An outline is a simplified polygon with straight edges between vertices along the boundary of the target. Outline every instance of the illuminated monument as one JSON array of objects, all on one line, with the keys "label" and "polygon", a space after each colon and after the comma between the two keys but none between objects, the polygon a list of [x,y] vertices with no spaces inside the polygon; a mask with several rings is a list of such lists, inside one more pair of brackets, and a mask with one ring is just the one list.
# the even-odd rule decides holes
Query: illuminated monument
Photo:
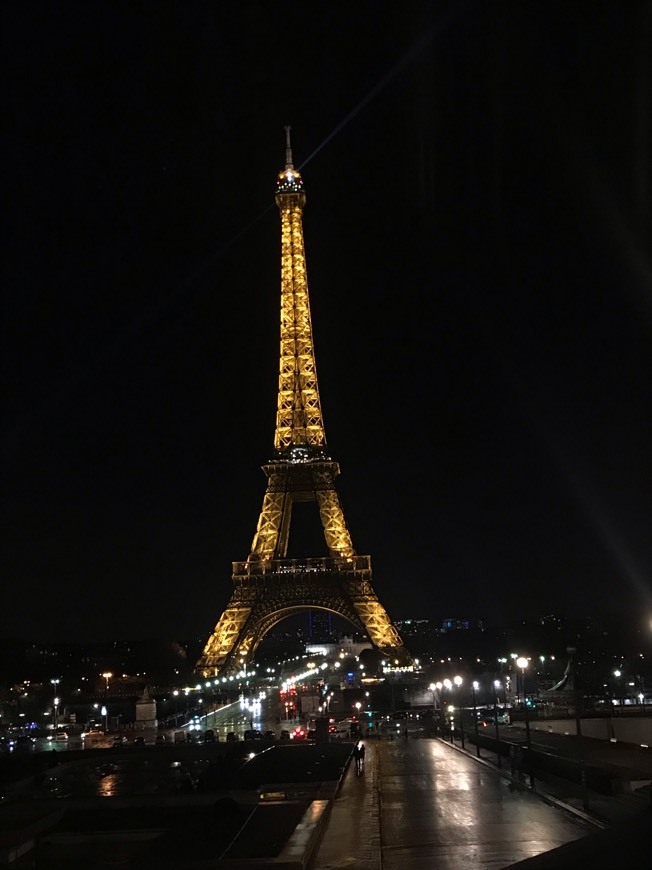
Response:
[{"label": "illuminated monument", "polygon": [[[263,468],[268,480],[252,548],[246,562],[233,562],[233,593],[194,669],[206,677],[236,673],[251,661],[264,635],[279,622],[306,609],[323,609],[343,617],[368,636],[372,644],[395,666],[411,666],[411,657],[372,587],[370,557],[356,555],[334,483],[340,468],[328,453],[317,381],[303,236],[302,215],[306,199],[300,173],[294,168],[288,127],[286,127],[286,166],[277,178],[276,202],[281,216],[281,267],[280,370],[273,458]],[[329,556],[309,558],[287,558],[293,507],[300,502],[316,503]]]}]

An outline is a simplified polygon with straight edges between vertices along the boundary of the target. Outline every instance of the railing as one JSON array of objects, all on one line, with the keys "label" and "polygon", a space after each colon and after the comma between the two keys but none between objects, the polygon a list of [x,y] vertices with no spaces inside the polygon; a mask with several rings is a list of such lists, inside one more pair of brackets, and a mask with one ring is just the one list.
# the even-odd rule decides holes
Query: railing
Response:
[{"label": "railing", "polygon": [[258,561],[247,561],[233,562],[233,576],[295,573],[316,574],[334,572],[352,572],[369,571],[371,567],[371,556],[354,556],[349,558],[341,557],[335,558],[331,557]]}]

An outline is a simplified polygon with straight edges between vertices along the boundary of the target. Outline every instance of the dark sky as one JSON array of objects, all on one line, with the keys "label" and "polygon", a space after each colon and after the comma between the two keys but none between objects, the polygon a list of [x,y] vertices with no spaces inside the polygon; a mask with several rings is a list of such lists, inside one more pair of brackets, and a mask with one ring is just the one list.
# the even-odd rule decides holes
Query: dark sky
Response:
[{"label": "dark sky", "polygon": [[453,3],[303,2],[3,2],[3,582],[0,633],[43,640],[208,636],[231,594],[231,563],[248,555],[266,484],[260,467],[272,454],[277,382],[280,284],[280,224],[274,200],[275,179],[284,162],[284,124],[291,124],[295,159],[307,189],[304,228],[320,390],[330,453],[340,464],[339,492],[356,551],[372,557],[374,585],[392,618],[467,616],[494,624],[544,613],[650,620],[652,499],[650,374],[652,6],[649,2]]}]

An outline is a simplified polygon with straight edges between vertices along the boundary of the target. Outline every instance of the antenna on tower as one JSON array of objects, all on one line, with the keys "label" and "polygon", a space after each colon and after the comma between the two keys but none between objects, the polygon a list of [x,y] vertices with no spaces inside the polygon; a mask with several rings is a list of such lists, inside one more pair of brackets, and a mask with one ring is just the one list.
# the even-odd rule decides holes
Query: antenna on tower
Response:
[{"label": "antenna on tower", "polygon": [[288,125],[284,126],[286,134],[286,169],[293,168],[293,162],[291,144],[290,137],[290,133],[291,127]]}]

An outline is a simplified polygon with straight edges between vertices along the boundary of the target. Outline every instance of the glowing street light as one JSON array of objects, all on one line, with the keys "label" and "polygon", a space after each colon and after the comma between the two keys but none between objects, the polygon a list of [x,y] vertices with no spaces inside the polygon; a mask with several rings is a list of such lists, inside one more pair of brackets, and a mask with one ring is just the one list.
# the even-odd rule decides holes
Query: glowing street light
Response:
[{"label": "glowing street light", "polygon": [[60,700],[57,696],[57,687],[60,682],[60,678],[54,678],[50,680],[50,681],[54,688],[53,711],[53,727],[55,731],[57,730],[58,707]]},{"label": "glowing street light", "polygon": [[[529,660],[524,657],[518,657],[515,661],[516,666],[521,670],[522,676],[522,681],[521,685],[523,696],[523,704],[525,705],[526,698],[525,685],[525,672],[529,664]],[[518,690],[517,695],[518,697]]]},{"label": "glowing street light", "polygon": [[481,754],[480,751],[478,729],[478,723],[476,699],[476,692],[479,687],[479,683],[477,681],[473,681],[471,686],[472,690],[473,715],[474,721],[474,726],[476,749],[476,753],[479,758]]},{"label": "glowing street light", "polygon": [[[465,747],[464,723],[463,720],[463,708],[462,704],[459,705],[460,715],[461,746],[464,750]],[[455,686],[459,689],[463,682],[463,678],[457,674],[453,680]]]},{"label": "glowing street light", "polygon": [[439,682],[429,684],[429,688],[433,695],[433,720],[437,720],[438,707],[438,703],[439,693],[443,686],[443,682],[437,681]]},{"label": "glowing street light", "polygon": [[108,734],[108,711],[107,707],[108,703],[109,681],[113,676],[112,672],[105,672],[100,675],[106,680],[105,691],[105,703],[102,708],[102,714],[105,719],[105,730]]},{"label": "glowing street light", "polygon": [[499,700],[498,693],[501,686],[500,680],[496,679],[493,684],[495,689],[493,706],[495,731],[496,746],[497,766],[502,769],[502,759],[500,751],[500,746],[498,702]]},{"label": "glowing street light", "polygon": [[529,714],[529,709],[527,704],[525,686],[525,671],[529,664],[528,658],[520,657],[515,660],[515,665],[521,669],[522,675],[523,702],[525,710],[526,739],[528,754],[528,763],[530,783],[532,788],[534,788],[533,763],[531,753],[531,740]]}]

